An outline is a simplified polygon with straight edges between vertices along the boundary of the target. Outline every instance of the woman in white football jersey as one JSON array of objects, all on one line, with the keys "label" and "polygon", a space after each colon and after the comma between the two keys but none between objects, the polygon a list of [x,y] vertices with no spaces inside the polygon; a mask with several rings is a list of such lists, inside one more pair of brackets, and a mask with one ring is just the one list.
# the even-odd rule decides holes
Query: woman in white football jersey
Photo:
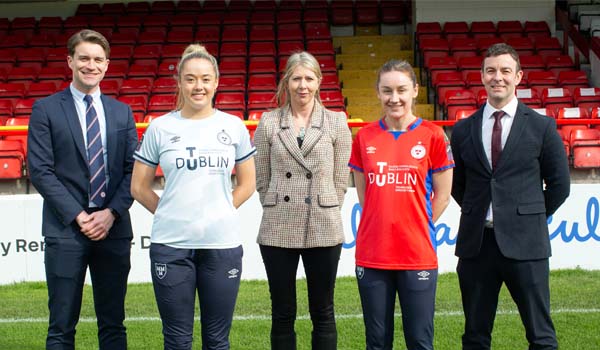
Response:
[{"label": "woman in white football jersey", "polygon": [[[228,339],[242,270],[241,226],[236,209],[250,197],[255,190],[254,149],[245,125],[239,118],[213,108],[212,101],[219,82],[218,63],[201,45],[190,45],[185,50],[177,67],[178,98],[176,110],[154,120],[148,128],[134,156],[136,160],[133,173],[131,189],[133,197],[154,215],[150,252],[152,278],[157,303],[162,320],[165,349],[191,349],[196,291],[199,296],[203,349],[229,349]],[[152,189],[157,165],[161,167],[165,176],[165,187],[161,198]],[[231,174],[235,168],[236,184],[232,187]]]}]

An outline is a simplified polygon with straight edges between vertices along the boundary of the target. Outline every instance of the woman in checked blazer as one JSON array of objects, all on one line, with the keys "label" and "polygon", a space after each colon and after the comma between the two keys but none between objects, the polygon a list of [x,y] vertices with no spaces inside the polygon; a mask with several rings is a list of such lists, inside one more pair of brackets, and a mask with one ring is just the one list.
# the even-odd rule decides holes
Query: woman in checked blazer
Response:
[{"label": "woman in checked blazer", "polygon": [[264,114],[255,133],[257,188],[263,208],[263,214],[258,236],[258,240],[269,283],[272,305],[271,349],[295,350],[296,346],[294,326],[296,315],[296,272],[301,255],[307,279],[310,315],[313,323],[312,349],[337,349],[337,337],[333,302],[336,274],[344,236],[340,209],[345,195],[349,173],[348,163],[351,149],[351,136],[344,113],[330,111],[322,106],[319,96],[319,88],[322,76],[318,63],[312,55],[306,52],[292,54],[288,60],[284,74],[278,86],[277,97],[279,108]]}]

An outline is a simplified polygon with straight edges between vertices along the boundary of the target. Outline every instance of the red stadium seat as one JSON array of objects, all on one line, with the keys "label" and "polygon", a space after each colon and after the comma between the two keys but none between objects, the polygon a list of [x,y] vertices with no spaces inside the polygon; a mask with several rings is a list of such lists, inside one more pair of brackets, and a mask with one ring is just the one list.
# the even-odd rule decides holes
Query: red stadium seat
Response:
[{"label": "red stadium seat", "polygon": [[320,88],[322,90],[340,90],[340,84],[337,72],[324,72],[322,78]]},{"label": "red stadium seat", "polygon": [[57,84],[53,82],[48,81],[44,82],[35,82],[30,84],[27,90],[26,97],[29,98],[35,98],[46,97],[56,92],[57,90]]},{"label": "red stadium seat", "polygon": [[[473,114],[478,111],[478,108],[468,107],[466,108],[457,108],[455,114],[454,119],[457,120],[465,119],[469,117]],[[451,119],[453,118],[448,118]]]},{"label": "red stadium seat", "polygon": [[153,86],[151,92],[153,94],[175,94],[177,90],[177,81],[172,77],[161,77],[153,81]]},{"label": "red stadium seat", "polygon": [[274,92],[249,92],[248,97],[248,103],[247,107],[248,111],[261,110],[271,109],[277,107],[277,105]]},{"label": "red stadium seat", "polygon": [[146,95],[128,95],[124,96],[119,96],[118,100],[129,105],[131,108],[133,112],[137,112],[146,113],[147,108],[148,104],[148,99]]},{"label": "red stadium seat", "polygon": [[273,43],[275,40],[275,33],[273,29],[272,25],[260,25],[260,27],[255,27],[250,30],[249,38],[251,43],[258,42],[266,42]]},{"label": "red stadium seat", "polygon": [[561,55],[563,51],[562,47],[560,43],[557,38],[553,37],[536,37],[534,41],[537,54],[543,56],[554,56]]},{"label": "red stadium seat", "polygon": [[220,57],[246,57],[247,53],[246,42],[223,42],[220,47]]},{"label": "red stadium seat", "polygon": [[537,90],[529,88],[516,88],[516,95],[519,100],[531,108],[542,108],[542,101],[537,92]]},{"label": "red stadium seat", "polygon": [[21,143],[21,142],[13,140],[0,140],[0,179],[18,179],[24,176],[24,168],[25,152]]},{"label": "red stadium seat", "polygon": [[218,92],[215,101],[215,107],[222,110],[245,110],[246,103],[244,93],[240,92]]},{"label": "red stadium seat", "polygon": [[585,119],[589,117],[589,114],[587,109],[586,108],[576,107],[571,107],[567,108],[563,107],[564,108],[559,108],[558,111],[557,119]]},{"label": "red stadium seat", "polygon": [[497,25],[497,32],[499,36],[507,38],[512,37],[518,37],[522,36],[523,32],[523,27],[520,21],[513,20],[509,20],[507,21],[499,21]]},{"label": "red stadium seat", "polygon": [[248,36],[247,31],[245,25],[231,25],[224,27],[222,32],[221,41],[222,43],[229,42],[244,42],[244,43],[248,41]]},{"label": "red stadium seat", "polygon": [[275,92],[277,88],[276,78],[275,74],[250,74],[248,81],[248,91],[251,92],[262,91],[266,91]]},{"label": "red stadium seat", "polygon": [[148,106],[148,112],[152,113],[153,112],[162,112],[166,113],[171,111],[175,109],[176,105],[176,96],[172,95],[153,95],[150,99]]},{"label": "red stadium seat", "polygon": [[329,26],[326,22],[324,23],[317,23],[311,22],[313,23],[306,23],[304,28],[305,30],[305,38],[307,41],[314,40],[331,40],[331,35],[330,31]]},{"label": "red stadium seat", "polygon": [[0,83],[0,98],[24,98],[26,91],[26,87],[24,83]]},{"label": "red stadium seat", "polygon": [[245,75],[224,75],[220,77],[218,91],[238,92],[245,92],[246,88],[245,79]]},{"label": "red stadium seat", "polygon": [[543,21],[526,21],[524,27],[524,32],[525,36],[532,38],[545,37],[543,38],[550,37],[551,33],[547,22]]},{"label": "red stadium seat", "polygon": [[255,111],[250,111],[248,114],[248,120],[253,121],[259,121],[264,113],[267,111],[265,110],[253,110]]},{"label": "red stadium seat", "polygon": [[251,42],[250,45],[248,55],[251,57],[255,56],[259,56],[276,57],[276,48],[274,42]]},{"label": "red stadium seat", "polygon": [[571,57],[567,55],[561,55],[557,56],[546,56],[545,59],[546,69],[550,70],[557,74],[562,71],[569,71],[575,69],[574,63]]},{"label": "red stadium seat", "polygon": [[[202,25],[198,27],[195,37],[195,41],[202,43],[206,46],[206,43],[219,43],[220,39],[220,28],[218,27]],[[219,52],[214,52],[208,51],[214,55]]]},{"label": "red stadium seat", "polygon": [[150,92],[153,85],[153,78],[135,78],[133,79],[128,79],[124,80],[120,88],[119,95],[130,95],[143,94],[148,95]]},{"label": "red stadium seat", "polygon": [[330,108],[338,108],[345,109],[345,103],[344,98],[340,91],[332,90],[327,91],[320,91],[320,97],[322,102],[325,107]]},{"label": "red stadium seat", "polygon": [[558,82],[559,86],[564,87],[569,87],[573,91],[575,87],[585,88],[590,86],[587,75],[584,71],[577,71],[574,70],[570,71],[560,71],[558,74]]},{"label": "red stadium seat", "polygon": [[596,129],[586,129],[584,130],[574,130],[571,134],[571,147],[573,158],[573,168],[600,168],[600,130]]},{"label": "red stadium seat", "polygon": [[430,38],[442,38],[442,28],[439,22],[418,22],[416,29],[416,39],[419,45],[419,48],[421,48],[421,43],[423,39]]},{"label": "red stadium seat", "polygon": [[544,115],[552,118],[556,118],[555,111],[554,109],[550,108],[545,108],[541,107],[543,108],[533,108],[533,110],[542,115]]},{"label": "red stadium seat", "polygon": [[542,91],[542,102],[543,106],[547,108],[550,106],[554,108],[565,107],[571,107],[573,104],[572,97],[569,90],[565,88],[547,88]]},{"label": "red stadium seat", "polygon": [[[304,51],[304,42],[300,40],[300,41],[279,42],[278,45],[278,55],[280,59],[284,56],[289,56],[296,52]],[[283,68],[280,63],[279,68],[281,72],[284,67]]]},{"label": "red stadium seat", "polygon": [[[250,19],[250,25],[260,24],[264,24],[273,25],[276,23],[275,18],[275,8],[271,9],[261,7],[267,4],[272,4],[269,6],[276,6],[275,2],[265,1],[255,1],[254,6],[255,4],[255,11],[251,14]],[[257,7],[261,8],[257,11]]]},{"label": "red stadium seat", "polygon": [[470,30],[471,34],[475,40],[486,37],[495,37],[497,31],[495,26],[492,21],[475,21],[471,22],[471,26]]},{"label": "red stadium seat", "polygon": [[586,87],[588,88],[576,87],[573,92],[573,101],[576,106],[587,108],[591,108],[600,105],[600,88],[594,87]]},{"label": "red stadium seat", "polygon": [[277,70],[276,64],[274,58],[270,57],[258,56],[260,57],[250,57],[248,71],[253,74],[259,74],[263,73],[270,74],[276,74]]},{"label": "red stadium seat", "polygon": [[120,87],[122,83],[123,79],[118,78],[112,79],[104,78],[100,83],[100,88],[103,94],[116,98],[118,96]]},{"label": "red stadium seat", "polygon": [[519,55],[531,55],[535,54],[535,48],[533,42],[530,38],[526,37],[514,37],[506,39],[506,43],[511,46],[516,50]]},{"label": "red stadium seat", "polygon": [[443,28],[443,32],[446,39],[451,40],[455,38],[468,38],[469,34],[469,28],[467,23],[463,21],[458,21],[454,22],[450,21],[444,23]]},{"label": "red stadium seat", "polygon": [[458,110],[466,108],[475,109],[477,105],[475,96],[470,90],[466,89],[455,89],[453,90],[449,90],[445,92],[443,105],[445,110],[446,119],[451,120],[456,117]]},{"label": "red stadium seat", "polygon": [[[162,27],[148,27],[138,35],[138,45],[163,45],[167,39],[167,35],[166,30]],[[190,38],[193,37],[191,33],[186,33]]]},{"label": "red stadium seat", "polygon": [[246,75],[247,70],[246,67],[246,59],[243,57],[224,57],[219,64],[219,70],[222,75]]},{"label": "red stadium seat", "polygon": [[277,39],[279,42],[288,41],[304,41],[304,35],[301,27],[299,24],[295,24],[283,24],[278,26],[277,33]]}]

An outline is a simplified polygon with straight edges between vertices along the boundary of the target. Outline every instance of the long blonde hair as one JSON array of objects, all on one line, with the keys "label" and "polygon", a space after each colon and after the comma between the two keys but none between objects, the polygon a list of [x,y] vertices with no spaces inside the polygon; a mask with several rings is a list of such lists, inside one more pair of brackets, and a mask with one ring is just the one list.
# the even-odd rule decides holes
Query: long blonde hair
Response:
[{"label": "long blonde hair", "polygon": [[[195,58],[204,59],[210,62],[213,67],[215,74],[216,79],[219,80],[219,73],[218,64],[216,58],[210,54],[204,46],[200,44],[191,44],[187,46],[182,55],[177,68],[177,76],[176,78],[178,82],[181,82],[181,72],[184,65],[188,60]],[[184,99],[180,92],[179,83],[177,89],[176,109],[181,110],[184,105]]]},{"label": "long blonde hair", "polygon": [[[307,52],[303,51],[304,52],[298,52],[293,54],[288,58],[284,74],[279,82],[276,94],[275,96],[279,107],[290,106],[290,102],[288,92],[289,81],[293,72],[297,66],[302,66],[314,72],[320,82],[322,78],[322,73],[318,62],[314,56]],[[319,88],[315,93],[315,100],[320,104],[322,104],[319,93]]]}]

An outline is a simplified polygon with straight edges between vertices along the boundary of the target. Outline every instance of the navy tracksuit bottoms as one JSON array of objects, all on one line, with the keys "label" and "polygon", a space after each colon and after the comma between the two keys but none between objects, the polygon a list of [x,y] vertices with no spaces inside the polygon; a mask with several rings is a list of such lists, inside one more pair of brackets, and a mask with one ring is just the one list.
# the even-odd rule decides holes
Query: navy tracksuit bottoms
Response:
[{"label": "navy tracksuit bottoms", "polygon": [[393,346],[395,299],[397,294],[400,302],[405,342],[408,350],[433,350],[435,296],[438,270],[386,270],[367,268],[356,266],[356,273],[363,311],[366,336],[366,350],[391,350]]},{"label": "navy tracksuit bottoms", "polygon": [[202,341],[202,350],[224,350],[230,348],[228,337],[230,332],[236,300],[240,284],[243,250],[241,246],[229,249],[179,249],[160,244],[151,244],[150,251],[151,268],[154,291],[163,326],[164,350],[187,350],[192,348],[195,301],[196,291],[199,297]]}]

